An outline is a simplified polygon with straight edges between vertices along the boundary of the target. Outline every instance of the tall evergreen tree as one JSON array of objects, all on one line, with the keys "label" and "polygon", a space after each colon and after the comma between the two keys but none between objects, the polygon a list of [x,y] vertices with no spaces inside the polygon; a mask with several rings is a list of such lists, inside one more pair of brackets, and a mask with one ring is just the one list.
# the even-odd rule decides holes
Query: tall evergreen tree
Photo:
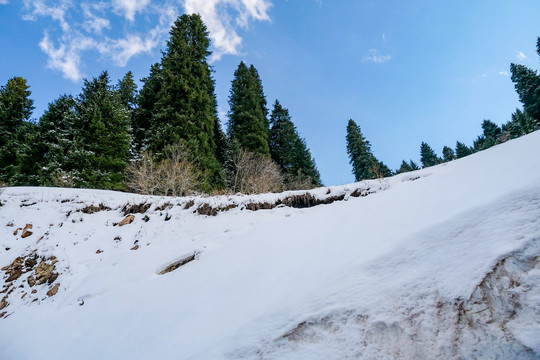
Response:
[{"label": "tall evergreen tree", "polygon": [[276,100],[270,119],[271,126],[270,135],[270,151],[272,158],[279,166],[282,171],[286,176],[286,180],[301,176],[309,177],[312,186],[317,186],[321,185],[320,175],[317,169],[314,161],[304,139],[300,138],[295,126],[291,120],[288,110],[282,107],[280,103]]},{"label": "tall evergreen tree", "polygon": [[19,77],[15,77],[9,80],[5,86],[0,87],[0,182],[9,183],[17,172],[17,152],[21,147],[24,142],[24,130],[29,128],[25,125],[29,120],[34,108],[33,101],[30,97],[31,92],[25,78]]},{"label": "tall evergreen tree", "polygon": [[260,79],[256,70],[252,64],[249,69],[242,61],[236,70],[232,81],[229,99],[230,110],[229,113],[229,126],[228,131],[230,139],[238,143],[240,147],[253,152],[269,155],[269,134],[266,104],[266,100],[264,96]]},{"label": "tall evergreen tree", "polygon": [[535,128],[540,127],[540,76],[534,71],[522,65],[515,64],[511,64],[511,72],[512,74],[511,78],[515,85],[515,88],[524,107],[525,112],[534,119],[534,124]]},{"label": "tall evergreen tree", "polygon": [[138,154],[144,149],[148,147],[150,139],[151,139],[150,132],[152,125],[152,120],[157,110],[156,105],[163,83],[163,77],[160,63],[156,63],[151,66],[149,76],[142,79],[143,86],[137,98],[137,106],[134,112],[132,121],[133,137],[133,151],[136,156]]},{"label": "tall evergreen tree", "polygon": [[127,163],[127,158],[131,143],[130,124],[130,115],[110,84],[108,73],[104,71],[99,77],[91,80],[85,80],[82,91],[78,98],[76,107],[77,115],[76,124],[79,130],[76,140],[84,151],[79,152],[78,169],[80,174],[79,185],[98,188],[117,189],[123,189],[123,172]]},{"label": "tall evergreen tree", "polygon": [[421,161],[424,168],[436,165],[442,162],[442,160],[438,157],[437,156],[434,151],[427,143],[423,142],[422,141],[420,154],[421,156]]},{"label": "tall evergreen tree", "polygon": [[464,144],[464,143],[457,141],[455,150],[456,158],[458,158],[458,159],[469,155],[473,153],[474,152],[473,149],[472,149]]},{"label": "tall evergreen tree", "polygon": [[137,103],[137,86],[134,81],[132,72],[128,71],[122,79],[118,83],[116,87],[116,92],[121,104],[127,109],[133,111]]},{"label": "tall evergreen tree", "polygon": [[366,179],[372,179],[377,177],[372,171],[373,163],[373,159],[371,151],[371,146],[368,140],[364,138],[360,128],[352,119],[350,119],[347,126],[347,133],[346,137],[347,147],[347,152],[349,156],[349,162],[353,168],[353,173],[355,177],[355,181],[360,181]]},{"label": "tall evergreen tree", "polygon": [[205,185],[207,189],[218,181],[221,166],[216,158],[215,130],[217,118],[214,80],[211,75],[212,70],[208,63],[207,59],[211,53],[209,49],[210,42],[208,30],[198,14],[189,15],[184,14],[176,20],[170,32],[170,38],[167,43],[167,48],[163,55],[159,73],[160,87],[152,114],[149,146],[151,150],[158,154],[162,153],[166,147],[182,142],[189,151],[191,159],[206,176],[207,180]]},{"label": "tall evergreen tree", "polygon": [[75,155],[82,149],[75,149],[77,145],[82,147],[82,143],[77,137],[79,133],[77,126],[76,101],[71,95],[63,95],[50,104],[40,120],[37,129],[37,140],[34,144],[33,149],[35,163],[37,167],[37,174],[39,178],[39,183],[46,186],[57,185],[61,185],[61,178],[73,175],[73,171],[78,168],[78,157]]}]

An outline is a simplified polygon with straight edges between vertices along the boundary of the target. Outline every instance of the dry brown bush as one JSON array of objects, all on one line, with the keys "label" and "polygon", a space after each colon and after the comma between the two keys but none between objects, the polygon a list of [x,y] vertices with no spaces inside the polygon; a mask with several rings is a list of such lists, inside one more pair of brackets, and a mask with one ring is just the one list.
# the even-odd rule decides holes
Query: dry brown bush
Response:
[{"label": "dry brown bush", "polygon": [[143,153],[140,160],[129,165],[126,172],[126,187],[130,190],[139,193],[153,195],[184,196],[196,193],[200,184],[200,175],[191,161],[188,160],[189,156],[182,144],[168,149],[165,153],[165,157],[161,161],[156,161],[152,153],[148,152]]},{"label": "dry brown bush", "polygon": [[313,189],[314,187],[311,177],[304,174],[299,170],[297,174],[293,175],[286,175],[284,181],[284,190],[306,190]]},{"label": "dry brown bush", "polygon": [[278,166],[270,157],[260,154],[255,153],[242,149],[237,152],[233,157],[234,170],[229,181],[231,188],[234,192],[238,192],[248,194],[272,192],[282,191],[283,183],[280,171]]}]

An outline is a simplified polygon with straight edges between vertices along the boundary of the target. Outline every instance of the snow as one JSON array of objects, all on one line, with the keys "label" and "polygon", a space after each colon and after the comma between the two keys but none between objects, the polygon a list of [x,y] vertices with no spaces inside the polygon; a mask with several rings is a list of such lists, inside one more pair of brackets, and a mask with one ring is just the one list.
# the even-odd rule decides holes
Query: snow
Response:
[{"label": "snow", "polygon": [[[318,199],[342,195],[346,200],[299,210],[283,206],[268,210],[251,211],[244,209],[249,202],[273,202],[302,192],[261,195],[177,198],[153,197],[106,191],[44,188],[6,188],[0,197],[0,267],[8,265],[17,257],[35,253],[46,257],[57,256],[60,288],[56,296],[45,295],[52,285],[36,285],[37,294],[31,294],[25,274],[15,281],[5,309],[7,317],[0,319],[0,359],[312,359],[477,358],[540,358],[540,174],[540,131],[446,164],[385,179],[312,190],[309,194]],[[153,204],[145,214],[136,214],[134,223],[120,227],[113,225],[123,219],[122,206],[147,202]],[[239,206],[214,216],[200,216],[193,211],[204,202],[215,207]],[[158,275],[165,267],[196,252],[198,258],[169,273]],[[101,203],[113,210],[85,214],[76,210]],[[33,234],[23,239],[13,231],[31,222]],[[371,194],[361,197],[350,196],[358,188]],[[156,210],[169,202],[173,207]]]}]

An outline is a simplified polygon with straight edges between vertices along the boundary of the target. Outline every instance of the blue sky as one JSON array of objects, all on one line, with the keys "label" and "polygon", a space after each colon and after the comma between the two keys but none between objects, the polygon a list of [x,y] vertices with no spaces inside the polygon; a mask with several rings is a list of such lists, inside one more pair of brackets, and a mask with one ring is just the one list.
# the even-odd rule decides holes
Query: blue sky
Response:
[{"label": "blue sky", "polygon": [[350,1],[306,0],[106,0],[99,2],[29,0],[0,0],[0,85],[13,76],[22,76],[29,81],[36,106],[34,117],[39,118],[49,103],[63,93],[79,94],[83,77],[95,77],[103,70],[108,70],[115,82],[130,69],[138,80],[147,76],[150,65],[159,61],[171,22],[183,12],[199,12],[211,32],[214,53],[212,61],[221,118],[226,121],[230,83],[235,69],[241,60],[258,68],[270,106],[277,98],[289,110],[301,136],[305,137],[326,185],[342,184],[353,181],[345,146],[345,129],[348,119],[354,119],[370,141],[375,155],[393,169],[399,167],[402,159],[419,161],[419,144],[426,140],[440,155],[443,145],[454,146],[457,140],[470,144],[481,131],[480,124],[484,118],[500,124],[506,122],[519,103],[508,74],[510,63],[515,62],[537,69],[540,62],[535,50],[536,39],[540,34],[540,3],[536,0],[480,0],[476,1],[396,0]]}]

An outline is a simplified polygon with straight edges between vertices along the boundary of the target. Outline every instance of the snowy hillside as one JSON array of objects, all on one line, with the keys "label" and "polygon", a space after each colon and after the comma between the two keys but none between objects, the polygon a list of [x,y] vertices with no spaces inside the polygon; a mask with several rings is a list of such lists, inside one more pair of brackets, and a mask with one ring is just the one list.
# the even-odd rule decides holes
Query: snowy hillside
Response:
[{"label": "snowy hillside", "polygon": [[484,359],[540,359],[540,131],[471,156],[431,168],[386,179],[320,189],[309,192],[209,198],[160,198],[104,191],[40,188],[6,188],[0,196],[0,359],[376,359]]}]

